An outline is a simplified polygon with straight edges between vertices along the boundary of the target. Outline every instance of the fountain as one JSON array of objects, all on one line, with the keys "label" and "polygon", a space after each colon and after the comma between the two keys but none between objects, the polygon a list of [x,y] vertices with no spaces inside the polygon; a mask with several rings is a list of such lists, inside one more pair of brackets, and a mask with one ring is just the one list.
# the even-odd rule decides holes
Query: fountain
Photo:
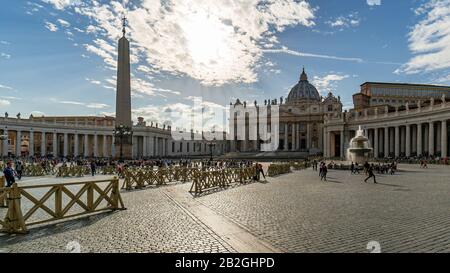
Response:
[{"label": "fountain", "polygon": [[365,135],[364,137],[363,131],[360,126],[358,131],[357,132],[355,137],[350,140],[349,147],[347,150],[347,160],[356,163],[360,164],[364,164],[367,160],[369,156],[369,154],[374,150],[370,147],[370,143],[369,140]]}]

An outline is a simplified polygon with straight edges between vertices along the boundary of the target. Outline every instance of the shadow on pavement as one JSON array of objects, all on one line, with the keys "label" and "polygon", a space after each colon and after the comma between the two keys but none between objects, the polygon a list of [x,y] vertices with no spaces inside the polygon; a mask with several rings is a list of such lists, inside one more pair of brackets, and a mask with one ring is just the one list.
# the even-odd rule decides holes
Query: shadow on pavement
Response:
[{"label": "shadow on pavement", "polygon": [[101,212],[97,214],[81,217],[76,218],[69,220],[58,222],[52,224],[40,225],[36,227],[31,227],[28,229],[29,233],[27,234],[10,234],[0,233],[0,245],[5,246],[22,242],[33,240],[50,236],[57,234],[79,229],[85,227],[92,225],[104,218],[107,217],[116,212],[112,211],[108,211],[106,212]]}]

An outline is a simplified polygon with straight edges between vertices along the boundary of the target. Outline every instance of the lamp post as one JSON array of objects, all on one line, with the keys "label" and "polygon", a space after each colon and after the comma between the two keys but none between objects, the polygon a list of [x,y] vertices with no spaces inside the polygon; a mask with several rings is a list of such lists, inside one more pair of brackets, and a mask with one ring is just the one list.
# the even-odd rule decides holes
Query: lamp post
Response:
[{"label": "lamp post", "polygon": [[114,136],[119,139],[120,143],[120,153],[119,160],[122,161],[123,161],[123,149],[124,139],[128,139],[131,135],[132,137],[132,132],[131,128],[123,125],[120,125],[116,127],[114,132]]},{"label": "lamp post", "polygon": [[209,149],[210,147],[210,161],[213,161],[213,149],[215,146],[216,145],[215,142],[212,141],[208,143]]}]

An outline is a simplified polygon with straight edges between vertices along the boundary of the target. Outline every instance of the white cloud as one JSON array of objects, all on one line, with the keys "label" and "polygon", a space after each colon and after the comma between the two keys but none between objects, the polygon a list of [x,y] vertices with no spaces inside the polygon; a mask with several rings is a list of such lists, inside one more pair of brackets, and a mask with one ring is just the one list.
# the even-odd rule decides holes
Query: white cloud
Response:
[{"label": "white cloud", "polygon": [[101,85],[103,83],[101,81],[95,80],[89,78],[85,78],[86,80],[93,84],[97,85]]},{"label": "white cloud", "polygon": [[42,0],[43,2],[54,5],[55,8],[61,10],[65,8],[73,5],[77,5],[81,4],[81,1],[79,0]]},{"label": "white cloud", "polygon": [[12,89],[14,88],[0,84],[0,89],[14,90]]},{"label": "white cloud", "polygon": [[409,35],[409,47],[414,56],[405,64],[399,69],[394,72],[399,73],[403,73],[412,74],[422,72],[429,72],[443,69],[450,68],[450,0],[432,0],[416,10],[416,14],[424,17],[413,28]]},{"label": "white cloud", "polygon": [[[207,85],[221,85],[227,83],[251,83],[257,81],[258,76],[256,70],[257,65],[262,59],[264,45],[277,43],[276,35],[287,27],[299,25],[308,26],[314,25],[314,10],[306,1],[288,0],[220,0],[214,1],[204,0],[171,1],[143,0],[134,4],[127,14],[129,22],[128,36],[132,44],[133,62],[138,62],[161,72],[166,72],[176,75],[185,75],[198,80]],[[109,44],[116,44],[121,35],[121,17],[124,11],[121,1],[112,1],[101,3],[94,1],[86,1],[81,5],[70,5],[68,1],[45,0],[52,3],[59,9],[69,7],[75,12],[88,17],[92,23],[92,27],[88,27],[86,31],[91,32]],[[110,67],[111,52],[93,44],[85,48],[101,56]]]},{"label": "white cloud", "polygon": [[367,4],[370,6],[378,6],[382,4],[382,0],[367,0]]},{"label": "white cloud", "polygon": [[58,19],[57,22],[64,27],[70,27],[71,25],[70,23],[62,19]]},{"label": "white cloud", "polygon": [[58,31],[58,27],[54,24],[50,22],[46,21],[48,22],[45,22],[45,27],[52,32],[54,32]]},{"label": "white cloud", "polygon": [[306,57],[318,58],[329,59],[344,61],[358,62],[359,63],[363,62],[363,59],[359,58],[352,58],[333,56],[316,54],[300,52],[298,51],[291,50],[285,47],[284,47],[280,49],[267,49],[263,50],[263,52],[268,53],[281,53],[293,55],[293,56]]},{"label": "white cloud", "polygon": [[2,107],[9,106],[11,104],[10,101],[6,100],[0,99],[0,106],[4,106]]},{"label": "white cloud", "polygon": [[10,45],[11,43],[10,42],[1,40],[0,43],[0,44],[5,45]]},{"label": "white cloud", "polygon": [[0,57],[6,59],[10,59],[11,57],[11,55],[10,54],[2,53],[4,52],[0,53]]},{"label": "white cloud", "polygon": [[318,90],[322,95],[326,95],[328,92],[332,92],[335,90],[337,82],[341,81],[350,77],[349,75],[330,74],[323,77],[315,76],[314,75],[313,84]]},{"label": "white cloud", "polygon": [[102,109],[110,107],[109,105],[101,103],[87,103],[75,101],[58,100],[53,98],[52,97],[51,101],[62,104],[73,105],[79,106],[83,106],[89,108],[98,109]]},{"label": "white cloud", "polygon": [[353,12],[346,16],[340,16],[331,20],[332,21],[328,21],[325,23],[331,26],[331,27],[336,28],[342,30],[345,28],[354,27],[356,27],[360,25],[361,20],[359,16],[358,12]]}]

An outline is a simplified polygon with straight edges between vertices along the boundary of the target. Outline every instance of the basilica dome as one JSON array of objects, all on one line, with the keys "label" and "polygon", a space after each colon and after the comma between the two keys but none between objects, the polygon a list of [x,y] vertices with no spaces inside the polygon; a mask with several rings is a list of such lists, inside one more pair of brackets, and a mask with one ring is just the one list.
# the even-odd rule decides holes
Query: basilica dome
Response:
[{"label": "basilica dome", "polygon": [[315,87],[311,84],[309,83],[307,75],[304,69],[300,77],[300,81],[292,88],[289,94],[287,99],[287,103],[294,103],[297,101],[302,101],[307,100],[312,101],[316,101],[320,102],[321,101],[321,97],[319,93]]}]

